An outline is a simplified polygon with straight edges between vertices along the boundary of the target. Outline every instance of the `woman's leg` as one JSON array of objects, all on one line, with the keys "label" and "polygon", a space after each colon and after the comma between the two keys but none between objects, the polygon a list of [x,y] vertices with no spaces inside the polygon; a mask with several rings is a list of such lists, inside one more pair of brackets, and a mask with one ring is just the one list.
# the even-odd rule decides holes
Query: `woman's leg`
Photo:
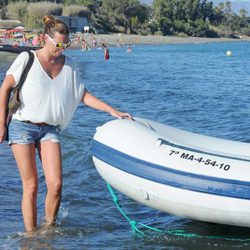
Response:
[{"label": "woman's leg", "polygon": [[36,167],[35,154],[35,145],[33,144],[24,145],[18,144],[14,144],[11,146],[16,161],[18,166],[23,186],[22,209],[23,216],[25,227],[27,232],[31,232],[35,230],[37,225],[37,202],[38,182],[37,171]]},{"label": "woman's leg", "polygon": [[51,225],[55,224],[56,219],[60,205],[61,198],[62,184],[62,169],[61,150],[60,143],[55,143],[50,140],[46,140],[38,144],[38,149],[41,161],[43,166],[47,187],[47,193],[45,203],[45,213],[46,225]]}]

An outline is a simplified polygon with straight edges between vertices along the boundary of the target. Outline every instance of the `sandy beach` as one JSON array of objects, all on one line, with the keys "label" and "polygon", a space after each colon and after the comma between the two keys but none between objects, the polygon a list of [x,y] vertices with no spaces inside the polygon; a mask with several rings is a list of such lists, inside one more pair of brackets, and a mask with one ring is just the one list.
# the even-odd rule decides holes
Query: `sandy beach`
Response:
[{"label": "sandy beach", "polygon": [[[176,44],[199,44],[219,42],[235,42],[250,41],[250,37],[246,36],[243,36],[237,39],[235,38],[214,38],[192,37],[165,36],[155,35],[150,35],[146,36],[138,35],[116,34],[90,34],[86,33],[84,34],[80,33],[72,34],[71,41],[71,49],[78,49],[80,48],[86,50],[89,48],[102,47],[102,44],[106,44],[108,46],[116,46],[141,45],[153,45]],[[6,40],[0,40],[0,45],[8,45],[12,46],[16,45],[23,46],[32,46],[31,42],[32,38],[28,43],[21,45],[22,39],[20,38],[16,39],[10,38]],[[94,39],[97,45],[93,46],[93,43]],[[38,34],[34,34],[35,39]],[[5,51],[4,49],[1,51]]]},{"label": "sandy beach", "polygon": [[[100,45],[104,43],[110,46],[115,46],[121,44],[127,45],[129,44],[133,45],[138,44],[150,45],[165,44],[175,44],[192,43],[197,44],[201,43],[222,42],[233,42],[246,41],[250,41],[250,37],[242,37],[241,39],[225,38],[211,38],[191,37],[187,37],[165,36],[150,35],[146,36],[137,35],[115,34],[94,34],[96,35],[92,35],[97,39],[97,44]],[[84,35],[86,40],[90,45],[91,41],[91,35],[89,34]]]}]

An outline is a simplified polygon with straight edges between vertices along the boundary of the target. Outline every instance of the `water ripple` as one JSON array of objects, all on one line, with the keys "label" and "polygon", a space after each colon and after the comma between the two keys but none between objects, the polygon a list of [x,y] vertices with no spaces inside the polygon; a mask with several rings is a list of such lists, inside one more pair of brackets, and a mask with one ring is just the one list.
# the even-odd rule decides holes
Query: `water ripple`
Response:
[{"label": "water ripple", "polygon": [[[80,71],[86,87],[98,97],[122,110],[129,111],[132,115],[146,118],[198,133],[239,141],[250,142],[249,127],[250,98],[248,93],[250,78],[249,58],[250,54],[249,44],[244,42],[233,43],[192,44],[157,46],[134,46],[132,53],[127,53],[125,48],[110,48],[111,57],[109,61],[103,61],[103,50],[92,50],[85,53],[75,50],[65,52],[72,57]],[[90,142],[95,132],[95,128],[112,119],[108,115],[81,105],[77,110],[72,122],[62,135],[63,172],[64,182],[62,203],[59,213],[59,226],[48,231],[44,231],[30,239],[21,233],[23,229],[20,206],[22,190],[19,174],[9,147],[5,144],[0,146],[0,198],[1,202],[0,207],[0,232],[1,249],[56,249],[156,249],[188,249],[210,249],[215,246],[219,249],[238,248],[249,248],[249,243],[237,239],[248,239],[249,229],[198,222],[162,213],[132,201],[122,194],[117,194],[124,210],[131,219],[162,229],[180,229],[188,233],[194,233],[204,236],[203,238],[191,238],[173,235],[149,234],[148,238],[133,238],[129,224],[117,210],[109,194],[104,182],[95,169],[90,152]],[[40,184],[38,202],[38,215],[40,225],[44,215],[44,199],[46,192],[46,185],[41,165],[38,164]],[[0,72],[1,78],[13,59],[9,54],[0,57]],[[225,57],[226,50],[233,50],[233,57]],[[208,236],[224,236],[220,239],[206,238]],[[231,241],[222,238],[233,238]]]}]

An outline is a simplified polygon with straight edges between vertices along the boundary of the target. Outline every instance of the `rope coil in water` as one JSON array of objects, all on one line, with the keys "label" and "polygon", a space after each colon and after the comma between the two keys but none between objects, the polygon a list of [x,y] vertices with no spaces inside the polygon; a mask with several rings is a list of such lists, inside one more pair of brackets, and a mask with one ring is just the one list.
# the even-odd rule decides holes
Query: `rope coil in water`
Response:
[{"label": "rope coil in water", "polygon": [[220,236],[205,236],[194,233],[187,233],[183,230],[164,230],[158,229],[130,219],[125,213],[122,209],[119,203],[118,197],[116,195],[109,183],[106,182],[106,184],[114,202],[119,211],[123,216],[130,224],[132,231],[135,236],[146,236],[145,232],[144,232],[137,227],[137,225],[138,225],[151,231],[152,231],[164,234],[188,238],[207,239],[216,239],[232,241],[245,242],[250,242],[250,238],[240,239],[242,238],[232,238]]}]

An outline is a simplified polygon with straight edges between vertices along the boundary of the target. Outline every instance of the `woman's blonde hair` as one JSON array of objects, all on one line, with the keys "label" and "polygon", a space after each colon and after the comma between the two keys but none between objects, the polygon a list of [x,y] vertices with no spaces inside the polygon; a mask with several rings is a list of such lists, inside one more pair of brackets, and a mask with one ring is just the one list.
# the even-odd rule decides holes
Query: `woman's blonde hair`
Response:
[{"label": "woman's blonde hair", "polygon": [[62,20],[56,19],[52,16],[50,15],[48,15],[44,17],[44,21],[45,25],[44,33],[50,35],[48,36],[54,37],[54,34],[57,32],[64,35],[69,35],[69,29],[65,23]]}]

